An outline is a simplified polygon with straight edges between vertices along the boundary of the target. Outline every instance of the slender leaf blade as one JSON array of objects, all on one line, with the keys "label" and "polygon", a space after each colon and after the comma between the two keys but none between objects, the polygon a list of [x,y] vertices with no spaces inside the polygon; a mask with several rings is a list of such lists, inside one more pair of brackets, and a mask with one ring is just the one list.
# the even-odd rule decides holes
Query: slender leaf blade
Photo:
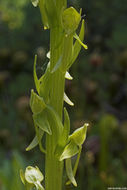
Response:
[{"label": "slender leaf blade", "polygon": [[65,162],[66,164],[66,172],[69,179],[74,186],[77,187],[77,184],[73,174],[72,165],[70,157],[68,160],[67,158]]},{"label": "slender leaf blade", "polygon": [[39,82],[36,71],[37,57],[37,55],[35,55],[34,62],[34,72],[33,70],[34,79],[35,87],[36,87],[38,94],[39,92],[40,85]]}]

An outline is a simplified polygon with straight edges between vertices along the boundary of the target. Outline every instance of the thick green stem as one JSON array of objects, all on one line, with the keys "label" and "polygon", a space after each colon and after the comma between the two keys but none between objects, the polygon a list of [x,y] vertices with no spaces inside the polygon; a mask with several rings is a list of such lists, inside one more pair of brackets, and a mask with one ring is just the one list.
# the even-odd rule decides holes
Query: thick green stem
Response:
[{"label": "thick green stem", "polygon": [[[58,161],[54,154],[56,143],[58,139],[59,134],[58,134],[56,139],[56,134],[54,134],[53,129],[54,128],[55,128],[54,124],[51,126],[53,134],[50,137],[47,133],[46,140],[46,151],[47,151],[46,155],[46,159],[45,178],[45,184],[46,190],[61,190],[62,188],[63,164],[63,160],[62,162]],[[50,95],[50,104],[55,110],[61,119],[62,120],[63,100],[64,88],[65,82],[65,78],[64,74],[62,74],[60,70],[57,70],[56,72],[52,74],[51,88]],[[63,47],[63,38],[62,31],[60,27],[56,27],[50,30],[50,36],[50,61],[51,71],[52,69],[60,57],[62,53]]]}]

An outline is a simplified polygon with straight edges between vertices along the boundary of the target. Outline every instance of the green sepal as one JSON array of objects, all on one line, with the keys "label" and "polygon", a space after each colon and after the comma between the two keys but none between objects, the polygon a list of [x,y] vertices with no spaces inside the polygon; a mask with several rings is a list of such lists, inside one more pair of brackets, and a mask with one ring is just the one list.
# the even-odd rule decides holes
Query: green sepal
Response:
[{"label": "green sepal", "polygon": [[76,187],[77,187],[77,184],[73,174],[72,165],[70,157],[68,160],[67,158],[65,162],[66,166],[66,172],[69,179],[72,184]]},{"label": "green sepal", "polygon": [[25,185],[25,178],[24,173],[22,169],[20,169],[20,178],[23,184]]},{"label": "green sepal", "polygon": [[[44,134],[44,130],[43,132],[40,128],[38,129],[36,129],[36,133],[38,133],[36,135],[30,144],[26,149],[26,151],[29,151],[34,148],[39,144],[41,146],[38,146],[42,149],[40,150],[45,153],[46,152],[42,146],[41,145],[41,141]],[[37,132],[37,130],[38,130],[38,131]]]},{"label": "green sepal", "polygon": [[[81,49],[81,45],[76,39],[76,42],[74,44],[72,56],[71,60],[68,66],[68,70],[70,68],[78,56]],[[79,36],[79,37],[82,42],[84,39],[85,28],[84,24],[84,20],[83,18],[80,31]]]},{"label": "green sepal", "polygon": [[52,132],[47,118],[46,113],[47,112],[42,112],[44,111],[41,112],[37,114],[33,114],[33,118],[35,125],[39,127],[40,129],[44,131],[50,135],[52,134]]},{"label": "green sepal", "polygon": [[76,144],[76,145],[81,146],[84,142],[86,138],[87,126],[90,124],[85,123],[83,126],[75,130],[72,134],[72,135],[69,136],[69,140],[73,140]]},{"label": "green sepal", "polygon": [[40,12],[41,12],[42,21],[44,25],[44,30],[49,29],[49,23],[46,9],[45,0],[40,0],[39,3]]},{"label": "green sepal", "polygon": [[65,107],[64,110],[64,125],[63,130],[60,137],[59,138],[55,151],[55,154],[58,159],[59,159],[61,154],[62,154],[64,148],[68,141],[69,134],[70,130],[70,121],[68,113]]},{"label": "green sepal", "polygon": [[34,7],[37,7],[39,3],[39,0],[31,0],[32,3]]},{"label": "green sepal", "polygon": [[37,91],[39,95],[40,84],[37,76],[36,69],[37,59],[37,55],[35,55],[34,62],[34,67],[33,71],[34,79],[35,86],[37,90]]},{"label": "green sepal", "polygon": [[40,113],[42,111],[46,108],[46,105],[42,97],[38,96],[34,91],[33,88],[31,91],[30,104],[31,109],[34,114]]},{"label": "green sepal", "polygon": [[88,46],[84,44],[76,33],[75,32],[74,37],[81,45],[82,47],[83,45],[84,49],[88,49]]},{"label": "green sepal", "polygon": [[64,101],[71,106],[74,106],[74,103],[70,100],[66,94],[65,92],[64,94]]},{"label": "green sepal", "polygon": [[78,27],[79,24],[81,19],[81,15],[72,7],[65,9],[62,14],[62,22],[63,28],[66,34],[69,35],[75,32]]},{"label": "green sepal", "polygon": [[66,145],[63,151],[62,155],[61,155],[59,160],[62,161],[62,160],[70,158],[78,153],[79,149],[79,147],[74,143],[76,142],[70,141],[69,144]]}]

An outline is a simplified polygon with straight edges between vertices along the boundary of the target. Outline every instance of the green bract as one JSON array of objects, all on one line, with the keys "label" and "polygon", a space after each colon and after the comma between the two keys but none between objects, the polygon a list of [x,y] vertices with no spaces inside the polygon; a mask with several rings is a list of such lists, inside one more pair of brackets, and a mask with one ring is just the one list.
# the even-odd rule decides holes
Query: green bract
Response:
[{"label": "green bract", "polygon": [[[36,68],[37,62],[37,55],[35,55],[33,73],[34,81],[36,90],[31,90],[30,102],[30,106],[32,111],[35,131],[35,135],[32,141],[26,149],[27,152],[38,146],[41,152],[45,154],[45,190],[62,190],[62,178],[64,166],[64,161],[65,163],[66,173],[69,180],[66,183],[67,185],[71,183],[75,186],[77,186],[75,178],[76,173],[81,154],[82,146],[86,138],[87,128],[88,124],[84,124],[83,126],[75,130],[70,136],[70,120],[69,115],[65,107],[63,111],[64,101],[71,106],[74,106],[74,104],[65,93],[65,79],[71,80],[74,78],[69,74],[69,69],[73,64],[79,54],[82,46],[87,50],[87,46],[83,43],[85,31],[84,21],[83,19],[80,25],[81,17],[81,9],[79,14],[73,7],[67,8],[67,0],[32,0],[32,4],[36,7],[38,6],[40,10],[43,24],[45,29],[50,29],[50,49],[47,54],[47,58],[50,59],[44,74],[39,78],[37,74]],[[25,186],[26,190],[30,190],[35,189],[40,190],[44,190],[44,189],[41,183],[44,178],[38,167],[27,166],[25,173],[21,169],[20,176],[22,181]],[[73,167],[71,160],[74,155],[76,159]],[[81,27],[78,35],[76,31],[81,24]],[[44,134],[46,136],[43,140]],[[47,141],[44,143],[44,139]]]},{"label": "green bract", "polygon": [[40,97],[33,91],[35,90],[31,90],[30,105],[31,109],[34,114],[40,113],[42,111],[46,108],[46,105],[42,97]]}]

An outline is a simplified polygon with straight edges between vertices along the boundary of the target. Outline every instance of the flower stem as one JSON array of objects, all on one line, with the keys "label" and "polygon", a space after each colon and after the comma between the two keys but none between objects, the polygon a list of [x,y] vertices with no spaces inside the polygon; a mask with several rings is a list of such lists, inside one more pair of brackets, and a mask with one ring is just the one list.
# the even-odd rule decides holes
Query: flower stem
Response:
[{"label": "flower stem", "polygon": [[[58,161],[54,154],[56,143],[58,139],[59,133],[56,137],[56,133],[55,135],[54,132],[53,128],[55,128],[54,124],[50,127],[52,127],[52,134],[51,136],[47,134],[46,137],[46,149],[47,151],[46,155],[45,182],[45,186],[46,190],[61,190],[62,188],[63,164],[63,160],[62,162]],[[65,77],[59,69],[57,71],[52,74],[51,87],[50,100],[50,104],[54,109],[62,120],[63,100],[64,89],[65,81]],[[60,57],[62,53],[63,45],[63,38],[62,31],[60,27],[55,27],[50,30],[50,66],[51,70],[55,65]]]}]

